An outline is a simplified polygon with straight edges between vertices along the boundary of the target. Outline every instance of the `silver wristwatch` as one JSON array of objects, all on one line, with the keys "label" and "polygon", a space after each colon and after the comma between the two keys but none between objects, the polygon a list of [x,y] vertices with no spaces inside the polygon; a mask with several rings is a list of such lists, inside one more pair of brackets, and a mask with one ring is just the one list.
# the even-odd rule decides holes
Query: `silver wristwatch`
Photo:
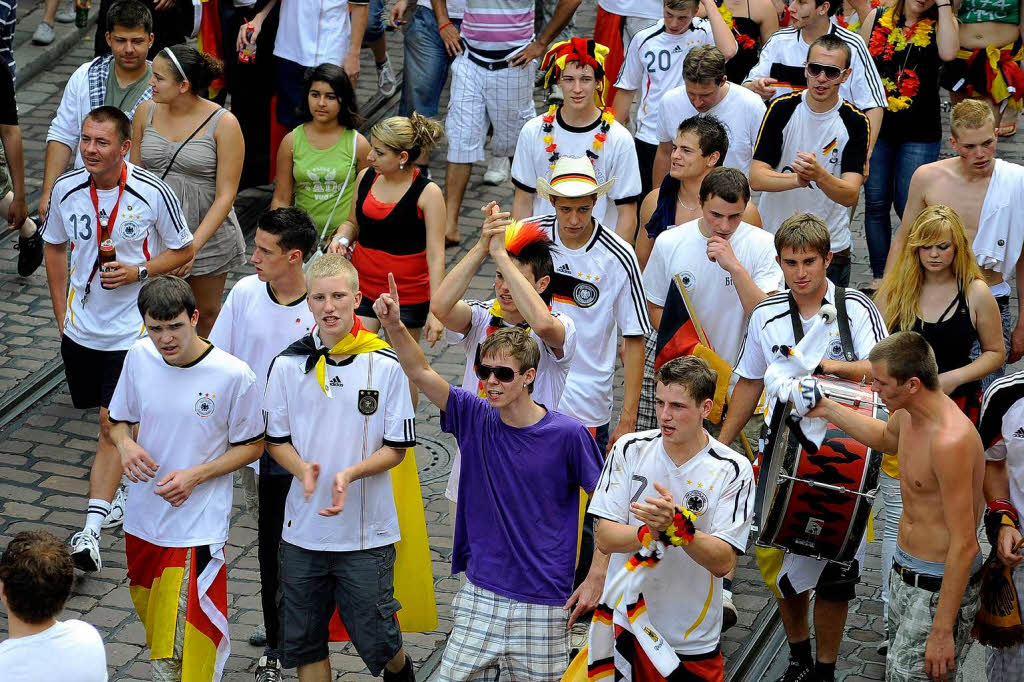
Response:
[{"label": "silver wristwatch", "polygon": [[139,265],[138,268],[138,281],[141,283],[147,282],[149,274],[147,269],[145,265]]}]

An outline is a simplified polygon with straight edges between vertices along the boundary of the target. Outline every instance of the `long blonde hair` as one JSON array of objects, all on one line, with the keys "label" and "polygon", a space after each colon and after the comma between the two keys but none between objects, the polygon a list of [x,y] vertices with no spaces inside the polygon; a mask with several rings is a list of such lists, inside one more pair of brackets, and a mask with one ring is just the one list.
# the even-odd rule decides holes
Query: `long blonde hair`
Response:
[{"label": "long blonde hair", "polygon": [[924,270],[919,257],[919,248],[936,244],[949,239],[955,252],[950,266],[961,290],[966,290],[975,279],[981,278],[982,274],[976,262],[962,222],[954,210],[946,205],[933,205],[925,208],[912,225],[903,248],[897,256],[894,266],[884,277],[876,295],[884,299],[886,304],[883,314],[888,329],[911,330],[921,315],[920,298],[924,282]]}]

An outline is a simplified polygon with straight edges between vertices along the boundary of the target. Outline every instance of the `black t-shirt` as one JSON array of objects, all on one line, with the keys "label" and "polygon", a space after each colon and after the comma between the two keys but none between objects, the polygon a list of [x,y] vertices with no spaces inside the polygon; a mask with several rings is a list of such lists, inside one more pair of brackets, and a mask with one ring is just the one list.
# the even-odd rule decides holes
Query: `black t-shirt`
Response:
[{"label": "black t-shirt", "polygon": [[17,107],[15,99],[15,91],[13,79],[8,67],[0,60],[0,125],[18,125]]}]

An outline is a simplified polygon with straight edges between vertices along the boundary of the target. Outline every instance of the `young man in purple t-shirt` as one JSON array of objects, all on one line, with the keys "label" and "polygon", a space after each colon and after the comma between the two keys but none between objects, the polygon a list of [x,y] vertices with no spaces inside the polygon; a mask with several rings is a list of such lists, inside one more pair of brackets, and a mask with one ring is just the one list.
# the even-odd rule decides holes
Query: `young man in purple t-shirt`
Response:
[{"label": "young man in purple t-shirt", "polygon": [[465,570],[467,581],[453,603],[455,623],[440,665],[440,682],[511,676],[535,680],[559,680],[569,663],[568,629],[578,616],[592,609],[600,598],[609,557],[596,551],[589,575],[577,590],[572,591],[579,533],[579,490],[594,491],[603,461],[594,439],[579,421],[537,404],[530,396],[541,351],[527,331],[517,327],[499,329],[480,344],[480,360],[475,369],[485,388],[486,399],[449,384],[428,365],[427,360],[400,320],[396,285],[389,275],[390,292],[379,298],[373,306],[407,375],[441,411],[442,429],[455,435],[463,456],[453,554],[453,575]]}]

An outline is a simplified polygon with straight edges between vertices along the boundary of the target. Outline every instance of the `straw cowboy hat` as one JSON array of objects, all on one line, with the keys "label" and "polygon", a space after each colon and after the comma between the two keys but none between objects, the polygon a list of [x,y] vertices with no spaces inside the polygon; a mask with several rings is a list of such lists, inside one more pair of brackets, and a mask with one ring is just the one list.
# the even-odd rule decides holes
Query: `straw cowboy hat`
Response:
[{"label": "straw cowboy hat", "polygon": [[562,156],[556,161],[549,181],[544,178],[538,178],[536,192],[549,201],[557,197],[566,198],[576,198],[594,195],[602,195],[608,192],[615,183],[615,177],[599,185],[595,176],[594,166],[588,157],[574,157]]}]

